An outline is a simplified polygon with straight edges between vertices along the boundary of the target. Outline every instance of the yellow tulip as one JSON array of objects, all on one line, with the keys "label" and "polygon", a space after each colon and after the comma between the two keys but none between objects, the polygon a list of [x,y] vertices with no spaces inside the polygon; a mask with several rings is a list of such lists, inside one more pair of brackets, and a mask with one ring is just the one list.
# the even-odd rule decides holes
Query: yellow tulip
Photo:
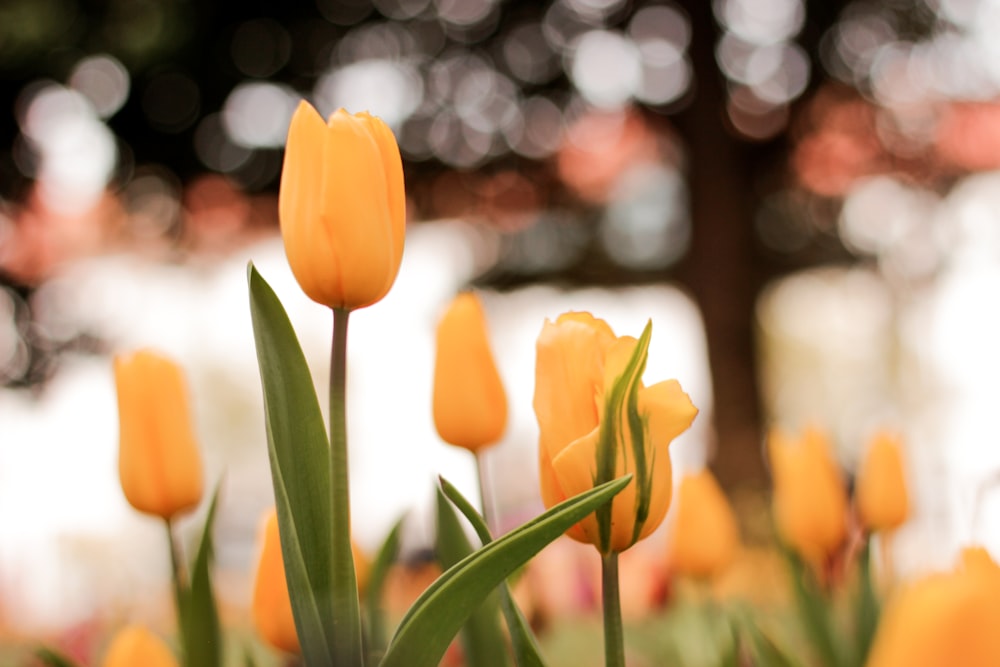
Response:
[{"label": "yellow tulip", "polygon": [[695,474],[688,475],[683,478],[678,489],[672,534],[669,544],[669,561],[677,572],[691,576],[709,578],[722,572],[734,559],[739,543],[738,527],[731,505],[711,472],[707,468]]},{"label": "yellow tulip", "polygon": [[1000,633],[995,632],[1000,623],[1000,568],[982,548],[974,548],[965,552],[958,567],[952,572],[929,575],[903,588],[891,599],[884,611],[866,667],[995,667],[1000,664]]},{"label": "yellow tulip", "polygon": [[475,452],[499,440],[505,431],[507,419],[507,401],[505,391],[490,348],[484,312],[477,295],[466,291],[454,299],[438,325],[437,332],[433,400],[433,416],[438,433],[445,442]]},{"label": "yellow tulip", "polygon": [[123,491],[129,503],[139,511],[169,519],[178,513],[194,507],[200,502],[203,492],[202,465],[194,433],[183,372],[176,363],[150,350],[142,350],[129,355],[115,357],[114,367],[117,390],[120,426],[119,472]]},{"label": "yellow tulip", "polygon": [[354,309],[371,305],[384,297],[396,279],[402,257],[405,228],[405,198],[401,158],[393,133],[381,120],[364,113],[352,115],[341,109],[331,115],[326,123],[313,107],[302,101],[294,114],[289,128],[279,192],[279,220],[286,253],[291,269],[304,292],[314,301],[333,308]]},{"label": "yellow tulip", "polygon": [[106,653],[103,663],[104,667],[178,667],[178,662],[168,646],[159,638],[144,627],[136,625],[130,625],[119,631],[112,640]]},{"label": "yellow tulip", "polygon": [[859,472],[857,483],[857,506],[862,523],[871,531],[891,530],[896,528],[906,521],[909,513],[909,500],[898,436],[882,431],[874,436]]},{"label": "yellow tulip", "polygon": [[825,436],[818,430],[810,428],[803,433],[799,442],[794,442],[782,431],[773,431],[769,440],[774,488],[774,510],[777,527],[783,539],[803,557],[814,562],[821,560],[830,554],[844,542],[847,529],[847,501],[845,484],[835,462],[831,457]]},{"label": "yellow tulip", "polygon": [[[546,321],[537,341],[536,376],[534,407],[540,429],[539,456],[541,495],[547,508],[594,487],[595,483],[633,473],[634,479],[612,502],[609,521],[602,526],[595,512],[566,532],[575,539],[595,545],[602,553],[620,552],[651,533],[662,522],[671,502],[672,470],[669,454],[669,443],[689,427],[698,411],[675,379],[644,387],[639,380],[645,363],[649,326],[640,341],[630,337],[616,337],[607,323],[585,312],[563,314],[554,322]],[[640,431],[632,433],[631,423],[642,424]],[[606,468],[600,471],[599,455]]]},{"label": "yellow tulip", "polygon": [[294,621],[281,549],[277,516],[276,511],[272,509],[265,517],[260,554],[255,579],[252,603],[252,613],[255,626],[261,638],[274,647],[290,653],[299,653],[300,647]]}]

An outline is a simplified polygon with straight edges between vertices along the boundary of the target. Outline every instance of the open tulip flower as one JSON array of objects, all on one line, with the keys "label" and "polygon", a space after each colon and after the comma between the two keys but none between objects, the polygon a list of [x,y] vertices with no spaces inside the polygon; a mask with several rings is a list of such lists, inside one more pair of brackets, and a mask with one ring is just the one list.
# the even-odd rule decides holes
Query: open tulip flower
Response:
[{"label": "open tulip flower", "polygon": [[279,197],[279,220],[287,257],[293,273],[303,290],[312,300],[332,308],[350,310],[370,305],[382,299],[394,283],[402,257],[405,228],[405,198],[401,157],[393,134],[383,121],[366,113],[351,114],[339,109],[325,122],[312,106],[303,101],[296,110],[290,125],[281,178]]},{"label": "open tulip flower", "polygon": [[979,547],[971,547],[963,552],[960,564],[953,572],[931,574],[900,589],[888,604],[866,665],[870,667],[995,667],[1000,663],[1000,634],[996,631],[1000,623],[1000,569],[985,550]]},{"label": "open tulip flower", "polygon": [[642,381],[651,329],[648,324],[641,338],[617,337],[607,323],[584,312],[570,312],[545,323],[537,342],[536,379],[534,406],[540,429],[539,453],[541,494],[547,508],[608,480],[632,473],[635,477],[613,501],[609,512],[596,511],[567,532],[574,539],[595,545],[601,553],[621,552],[651,533],[662,522],[671,501],[672,471],[668,445],[690,426],[698,411],[675,379],[644,387]]},{"label": "open tulip flower", "polygon": [[117,390],[120,425],[119,473],[122,488],[129,503],[139,511],[168,519],[181,512],[193,508],[200,502],[203,492],[202,464],[193,430],[188,398],[182,369],[173,361],[153,351],[143,350],[131,354],[115,357],[114,368]]}]

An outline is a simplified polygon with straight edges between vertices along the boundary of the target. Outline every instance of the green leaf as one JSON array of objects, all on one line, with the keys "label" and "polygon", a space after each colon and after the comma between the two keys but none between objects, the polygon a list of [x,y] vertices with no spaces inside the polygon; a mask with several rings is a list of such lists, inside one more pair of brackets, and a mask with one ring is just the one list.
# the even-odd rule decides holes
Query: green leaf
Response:
[{"label": "green leaf", "polygon": [[744,622],[742,628],[749,641],[749,648],[753,664],[763,667],[801,667],[799,662],[793,658],[772,639],[751,622]]},{"label": "green leaf", "polygon": [[332,555],[330,450],[325,427],[311,376],[296,335],[278,297],[250,263],[248,273],[251,312],[264,397],[269,454],[285,570],[297,630],[306,665],[330,665],[333,642],[331,632],[336,618],[332,602]]},{"label": "green leaf", "polygon": [[[506,647],[499,624],[499,609],[495,595],[490,594],[468,617],[461,631],[461,636],[465,660],[469,667],[503,667],[507,666]],[[447,570],[473,552],[473,548],[451,506],[439,487],[437,493],[437,512],[436,555],[443,570]]]},{"label": "green leaf", "polygon": [[418,599],[403,618],[381,663],[381,667],[435,667],[468,616],[506,577],[573,525],[607,502],[631,481],[631,474],[597,487],[567,500],[467,557],[441,575]]},{"label": "green leaf", "polygon": [[74,661],[55,650],[44,647],[36,650],[35,656],[41,663],[50,667],[79,667]]},{"label": "green leaf", "polygon": [[217,608],[212,585],[210,568],[213,556],[213,544],[212,535],[221,482],[216,487],[212,496],[192,570],[189,587],[184,594],[186,599],[183,608],[183,630],[181,634],[184,644],[184,663],[186,667],[219,667],[222,662],[222,640]]},{"label": "green leaf", "polygon": [[812,572],[808,565],[796,554],[786,547],[782,548],[789,567],[797,607],[808,638],[825,667],[842,667],[842,659],[832,619],[829,601],[819,590]]},{"label": "green leaf", "polygon": [[384,613],[382,605],[382,597],[384,586],[388,573],[398,554],[401,531],[405,517],[401,517],[390,530],[378,551],[371,568],[365,593],[365,610],[367,618],[367,654],[371,664],[376,664],[384,652],[386,644]]},{"label": "green leaf", "polygon": [[[508,584],[505,580],[499,587],[501,608],[509,630],[516,664],[520,667],[546,667],[537,641],[527,621],[514,601]],[[450,483],[444,477],[439,477],[441,488],[446,497],[453,503],[472,525],[481,542],[485,545],[493,541],[485,519],[478,513],[470,502]]]},{"label": "green leaf", "polygon": [[877,596],[871,571],[870,538],[865,540],[864,545],[858,556],[859,572],[855,602],[854,620],[855,624],[855,643],[857,658],[856,663],[861,666],[866,660],[875,636],[880,614],[880,603]]}]

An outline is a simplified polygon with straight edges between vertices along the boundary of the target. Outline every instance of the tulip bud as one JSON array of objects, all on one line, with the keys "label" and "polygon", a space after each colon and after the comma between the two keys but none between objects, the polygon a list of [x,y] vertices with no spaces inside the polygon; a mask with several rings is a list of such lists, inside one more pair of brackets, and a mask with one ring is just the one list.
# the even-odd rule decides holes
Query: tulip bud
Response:
[{"label": "tulip bud", "polygon": [[561,314],[554,323],[547,320],[537,341],[534,406],[539,425],[539,468],[542,499],[547,508],[609,480],[632,473],[636,476],[612,501],[611,511],[600,520],[595,512],[566,532],[570,537],[596,546],[603,553],[621,552],[648,536],[662,523],[671,502],[672,470],[669,449],[671,442],[691,425],[698,411],[676,380],[663,381],[646,387],[641,383],[651,332],[649,324],[640,339],[616,336],[607,323],[585,312]]},{"label": "tulip bud", "polygon": [[715,478],[707,468],[698,473],[685,476],[680,483],[677,495],[672,536],[669,543],[669,560],[674,570],[682,574],[698,577],[710,578],[722,572],[734,559],[739,543],[739,535],[736,520],[729,502]]},{"label": "tulip bud", "polygon": [[113,639],[105,655],[102,667],[178,667],[178,662],[169,648],[160,638],[150,632],[144,626],[132,625],[126,627],[118,632]]},{"label": "tulip bud", "polygon": [[1000,633],[995,632],[1000,623],[1000,569],[985,550],[976,548],[964,552],[959,566],[953,572],[932,574],[903,587],[889,600],[882,617],[865,667],[996,667],[1000,662]]},{"label": "tulip bud", "polygon": [[813,561],[821,560],[841,545],[846,537],[847,504],[846,489],[838,467],[831,457],[825,436],[817,429],[806,429],[798,443],[793,441],[780,431],[773,431],[769,439],[774,489],[774,510],[777,527],[783,539],[803,557]]},{"label": "tulip bud", "polygon": [[872,440],[858,475],[857,486],[857,506],[862,523],[871,531],[891,530],[896,528],[906,521],[909,513],[909,500],[898,436],[887,433],[878,433]]},{"label": "tulip bud", "polygon": [[393,133],[381,120],[364,113],[352,115],[340,109],[325,123],[313,107],[302,101],[293,116],[288,133],[279,193],[279,220],[286,253],[291,268],[302,289],[312,300],[332,308],[355,309],[370,305],[382,299],[391,287],[398,273],[403,251],[405,227],[405,198],[401,158]]},{"label": "tulip bud", "polygon": [[203,491],[202,465],[195,438],[182,369],[176,363],[150,350],[142,350],[129,355],[116,357],[114,367],[117,390],[120,425],[119,471],[122,488],[129,503],[139,511],[169,519],[178,513],[193,508],[200,502]]},{"label": "tulip bud", "polygon": [[265,517],[261,540],[261,547],[254,585],[252,608],[254,624],[261,638],[269,644],[280,650],[291,653],[300,653],[300,646],[295,626],[281,549],[277,512],[272,509]]},{"label": "tulip bud", "polygon": [[438,325],[437,332],[433,400],[433,412],[435,425],[440,436],[447,443],[468,449],[474,453],[500,439],[506,427],[507,417],[507,398],[490,347],[484,313],[478,297],[470,292],[464,292],[454,299]]}]

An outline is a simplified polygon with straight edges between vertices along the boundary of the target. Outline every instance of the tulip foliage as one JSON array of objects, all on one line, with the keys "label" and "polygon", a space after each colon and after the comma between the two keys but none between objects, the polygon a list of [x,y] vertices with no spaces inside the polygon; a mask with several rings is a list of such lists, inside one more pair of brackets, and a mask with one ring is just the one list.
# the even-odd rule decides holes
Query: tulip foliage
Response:
[{"label": "tulip foliage", "polygon": [[[275,505],[263,523],[251,604],[253,625],[262,641],[310,667],[436,667],[458,635],[468,667],[545,667],[543,652],[507,580],[562,534],[594,547],[600,560],[606,667],[625,666],[618,556],[652,535],[675,507],[663,559],[670,575],[706,587],[722,579],[744,549],[734,508],[708,469],[684,476],[674,490],[670,446],[692,424],[699,411],[677,380],[643,382],[653,329],[649,323],[637,338],[616,335],[607,322],[587,312],[569,312],[543,323],[536,344],[533,408],[537,421],[540,495],[547,511],[495,539],[487,518],[443,478],[437,496],[437,556],[443,572],[408,609],[390,634],[381,599],[389,570],[398,555],[403,518],[393,527],[370,567],[357,555],[351,536],[346,417],[348,315],[382,300],[396,280],[403,254],[406,204],[400,156],[392,131],[377,117],[338,111],[325,120],[305,102],[293,114],[278,199],[281,230],[288,263],[303,293],[332,312],[329,422],[325,422],[305,355],[281,301],[252,263],[248,268],[249,301],[265,410],[265,426]],[[774,485],[772,514],[799,631],[794,650],[752,609],[709,602],[691,617],[717,651],[698,665],[782,667],[932,667],[1000,665],[1000,643],[992,631],[1000,621],[1000,567],[981,549],[966,550],[958,568],[898,588],[882,601],[894,583],[890,567],[873,570],[873,541],[882,554],[911,511],[901,439],[883,432],[871,439],[852,500],[826,434],[812,426],[798,435],[775,429],[767,440]],[[174,521],[203,502],[203,471],[182,369],[157,351],[142,350],[114,361],[120,423],[119,473],[123,494],[134,509],[164,522],[170,544],[179,652],[144,627],[129,624],[106,646],[103,664],[204,667],[224,665],[222,634],[210,577],[218,487],[208,504],[205,525],[189,567],[174,536]],[[440,438],[475,455],[502,440],[508,423],[508,398],[491,350],[484,306],[474,292],[462,292],[447,306],[436,330],[434,385],[430,409]],[[73,662],[47,648],[37,654],[43,663],[63,667]],[[468,538],[463,517],[479,541]]]}]

